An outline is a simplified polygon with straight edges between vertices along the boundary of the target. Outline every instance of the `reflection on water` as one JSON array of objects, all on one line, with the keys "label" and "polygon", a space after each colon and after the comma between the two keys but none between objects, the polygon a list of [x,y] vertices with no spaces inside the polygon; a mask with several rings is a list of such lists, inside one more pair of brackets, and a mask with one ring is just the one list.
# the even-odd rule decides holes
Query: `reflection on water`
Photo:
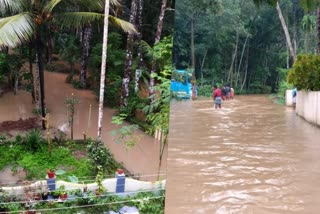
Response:
[{"label": "reflection on water", "polygon": [[[46,105],[50,114],[50,126],[56,127],[64,131],[70,132],[67,118],[68,114],[66,105],[64,103],[65,99],[73,93],[78,97],[80,102],[75,106],[74,131],[74,139],[83,139],[83,133],[86,133],[88,137],[95,139],[97,135],[98,104],[96,97],[92,91],[84,90],[76,90],[69,84],[65,84],[66,75],[58,73],[45,72]],[[127,169],[133,173],[142,177],[142,180],[152,180],[157,179],[156,173],[158,172],[158,164],[159,145],[155,142],[154,138],[146,135],[142,132],[138,130],[137,134],[141,137],[134,148],[127,150],[122,144],[116,144],[110,134],[110,130],[117,129],[116,125],[111,124],[111,118],[116,111],[105,107],[104,112],[102,135],[102,139],[106,146],[114,153],[115,157],[119,162],[123,162]],[[31,102],[31,94],[20,90],[16,96],[11,93],[4,94],[0,99],[0,122],[10,120],[18,120],[20,117],[24,119],[32,116],[32,110],[34,106]],[[163,172],[166,167],[166,151],[165,149],[161,171]],[[106,90],[108,89],[107,85]]]},{"label": "reflection on water", "polygon": [[213,110],[212,101],[206,100],[191,102],[176,102],[171,104],[170,133],[169,140],[166,213],[221,213],[225,214],[234,213],[319,213],[320,207],[320,187],[318,183],[320,179],[320,129],[309,124],[299,117],[290,109],[276,105],[263,96],[239,96],[236,100],[225,102],[221,110]]}]

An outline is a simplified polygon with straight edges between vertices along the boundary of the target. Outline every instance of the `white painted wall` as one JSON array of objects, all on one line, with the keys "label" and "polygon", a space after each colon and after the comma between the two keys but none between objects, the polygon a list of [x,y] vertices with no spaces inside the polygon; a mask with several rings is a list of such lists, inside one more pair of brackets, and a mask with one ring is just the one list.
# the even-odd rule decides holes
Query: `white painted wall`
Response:
[{"label": "white painted wall", "polygon": [[286,97],[286,106],[288,107],[292,107],[293,106],[293,102],[292,91],[294,90],[286,90],[285,99]]},{"label": "white painted wall", "polygon": [[303,91],[298,91],[297,96],[296,109],[296,113],[302,117],[309,122],[310,122],[314,124],[320,125],[320,92],[308,91],[309,92]]},{"label": "white painted wall", "polygon": [[[125,183],[125,192],[143,191],[146,190],[157,190],[160,188],[164,188],[166,183],[166,181],[165,180],[152,182],[141,181],[129,178],[126,178]],[[24,191],[24,187],[30,186],[34,188],[42,183],[42,184],[46,184],[46,180],[41,180],[43,181],[38,181],[28,185],[11,187],[3,187],[4,190],[10,194],[18,195],[22,195],[23,196]],[[82,190],[84,186],[83,184],[77,184],[59,180],[59,181],[56,182],[56,188],[58,188],[62,185],[64,185],[66,190],[71,190],[80,189]],[[103,180],[102,184],[103,184],[107,191],[107,192],[114,193],[116,189],[116,178],[110,178],[112,179],[107,179]],[[86,185],[88,189],[89,190],[93,191],[97,189],[98,188],[96,183],[91,183]]]}]

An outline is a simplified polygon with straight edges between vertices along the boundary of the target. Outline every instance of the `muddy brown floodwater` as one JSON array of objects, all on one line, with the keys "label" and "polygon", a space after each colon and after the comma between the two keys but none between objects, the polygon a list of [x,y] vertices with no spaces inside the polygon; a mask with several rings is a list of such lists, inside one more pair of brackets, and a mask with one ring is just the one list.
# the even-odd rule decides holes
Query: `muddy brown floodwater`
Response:
[{"label": "muddy brown floodwater", "polygon": [[[50,126],[58,128],[69,133],[68,121],[67,117],[68,115],[66,106],[64,103],[65,99],[73,93],[79,98],[80,102],[75,108],[74,129],[74,139],[83,139],[83,133],[85,132],[87,136],[95,139],[97,135],[98,104],[97,99],[93,92],[88,90],[79,90],[75,89],[69,84],[65,84],[66,75],[61,73],[45,72],[45,82],[46,104],[50,114]],[[115,143],[114,138],[110,135],[110,131],[120,128],[115,125],[111,124],[111,119],[115,112],[112,108],[104,108],[104,113],[102,133],[102,140],[105,144],[113,153],[117,161],[122,162],[129,171],[137,176],[140,176],[141,180],[153,180],[157,179],[158,168],[159,146],[153,137],[147,135],[141,131],[137,131],[135,134],[139,139],[135,147],[127,150],[124,145]],[[19,91],[17,95],[13,95],[13,92],[5,93],[0,99],[0,122],[11,120],[17,120],[20,118],[24,119],[29,117],[33,117],[32,112],[33,106],[30,93],[23,91]],[[166,152],[165,150],[163,160],[162,167],[160,171],[161,177],[165,179],[166,159]],[[105,90],[108,90],[107,85]]]},{"label": "muddy brown floodwater", "polygon": [[300,213],[315,214],[320,212],[320,129],[311,125],[296,115],[292,109],[274,104],[267,98],[263,96],[238,96],[236,100],[224,102],[222,110],[215,110],[212,106],[212,101],[206,100],[191,102],[180,102],[172,103],[171,108],[169,143],[167,166],[167,177],[166,214],[185,213],[207,213],[228,214],[232,213],[255,214]]}]

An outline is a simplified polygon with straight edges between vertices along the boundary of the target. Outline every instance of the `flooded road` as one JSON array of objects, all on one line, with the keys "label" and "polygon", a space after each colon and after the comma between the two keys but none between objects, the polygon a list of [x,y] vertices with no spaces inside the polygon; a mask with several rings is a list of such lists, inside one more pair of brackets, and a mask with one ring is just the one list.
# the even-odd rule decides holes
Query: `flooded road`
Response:
[{"label": "flooded road", "polygon": [[167,166],[167,181],[166,214],[185,213],[210,213],[225,214],[236,213],[253,214],[302,213],[315,214],[320,212],[320,129],[311,125],[298,117],[292,109],[277,105],[264,96],[238,96],[236,100],[224,102],[221,110],[215,110],[212,106],[212,101],[208,100],[172,103],[171,108],[169,143]]},{"label": "flooded road", "polygon": [[[67,108],[64,102],[66,98],[71,96],[72,93],[79,98],[79,103],[75,107],[74,130],[74,139],[83,139],[83,133],[86,133],[88,137],[95,139],[97,135],[98,104],[97,99],[93,92],[88,90],[78,90],[73,88],[72,85],[65,83],[66,75],[61,73],[45,72],[45,82],[46,104],[50,114],[50,126],[58,128],[69,133]],[[112,108],[104,108],[104,113],[102,133],[102,140],[105,144],[113,153],[117,161],[122,162],[128,170],[136,175],[140,175],[142,180],[152,180],[157,179],[158,165],[159,144],[155,141],[153,137],[147,135],[141,131],[137,131],[136,135],[139,139],[135,147],[127,150],[124,145],[115,143],[115,139],[110,135],[110,131],[119,128],[118,126],[111,124],[111,119],[115,112]],[[17,120],[20,118],[24,119],[33,116],[32,111],[34,106],[31,102],[31,94],[24,91],[19,91],[16,96],[11,92],[4,94],[0,99],[0,122],[8,120]],[[165,150],[161,171],[164,172],[166,167],[166,152]],[[105,90],[109,90],[107,85]]]}]

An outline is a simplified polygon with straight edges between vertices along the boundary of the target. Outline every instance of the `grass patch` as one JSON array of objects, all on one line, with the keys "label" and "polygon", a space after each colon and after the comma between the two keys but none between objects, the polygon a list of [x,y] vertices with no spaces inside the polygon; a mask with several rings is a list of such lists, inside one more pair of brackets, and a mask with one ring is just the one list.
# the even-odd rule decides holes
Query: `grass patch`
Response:
[{"label": "grass patch", "polygon": [[267,97],[270,99],[275,103],[279,105],[285,105],[285,98],[284,96],[280,96],[277,94],[272,94]]},{"label": "grass patch", "polygon": [[[64,175],[59,175],[59,179],[69,181],[68,176],[74,175],[79,178],[83,177],[92,176],[93,181],[96,171],[95,167],[87,154],[86,143],[76,143],[68,141],[61,144],[52,143],[51,157],[48,150],[48,146],[43,140],[35,151],[26,149],[25,141],[18,142],[14,141],[15,142],[10,142],[0,145],[0,170],[10,165],[13,166],[21,166],[27,171],[27,179],[45,179],[46,174],[46,170],[50,168],[61,169],[65,171]],[[119,163],[114,160],[112,154],[107,150],[109,152],[107,158],[108,164],[105,169],[106,174],[107,173],[115,172],[117,168],[122,167]]]}]

